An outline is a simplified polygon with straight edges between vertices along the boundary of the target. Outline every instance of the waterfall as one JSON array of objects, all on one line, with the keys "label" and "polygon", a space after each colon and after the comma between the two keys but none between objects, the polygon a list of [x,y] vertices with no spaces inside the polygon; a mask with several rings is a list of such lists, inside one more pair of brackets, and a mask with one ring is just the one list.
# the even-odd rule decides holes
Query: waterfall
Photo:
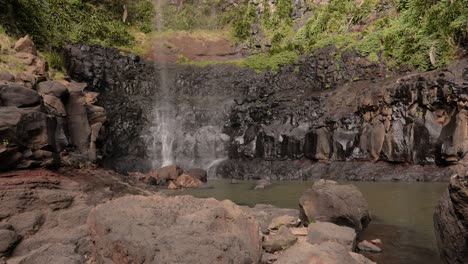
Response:
[{"label": "waterfall", "polygon": [[[227,147],[229,138],[222,130],[229,104],[223,92],[218,89],[212,87],[208,90],[201,86],[195,90],[190,87],[176,85],[177,73],[173,73],[174,67],[167,62],[165,56],[155,56],[160,54],[153,54],[155,58],[154,66],[156,73],[157,80],[154,84],[157,91],[154,101],[150,132],[152,137],[148,143],[149,155],[152,161],[152,167],[157,168],[168,165],[177,164],[185,169],[197,167],[207,170],[209,177],[213,177],[217,165],[227,159]],[[155,13],[154,30],[159,33],[164,30],[162,8],[163,0],[154,0]],[[154,47],[155,53],[159,50]],[[157,46],[160,43],[152,43]]]},{"label": "waterfall", "polygon": [[[156,167],[170,165],[174,163],[173,145],[175,140],[174,131],[177,129],[175,120],[176,112],[173,95],[168,84],[168,70],[166,61],[162,60],[155,62],[155,69],[157,69],[157,74],[159,74],[158,91],[159,91],[153,111],[153,121],[152,125],[153,141],[152,151],[153,161],[153,167]],[[154,29],[157,33],[163,30],[163,18],[161,0],[155,0],[154,2],[155,12]],[[159,154],[153,152],[161,152]]]}]

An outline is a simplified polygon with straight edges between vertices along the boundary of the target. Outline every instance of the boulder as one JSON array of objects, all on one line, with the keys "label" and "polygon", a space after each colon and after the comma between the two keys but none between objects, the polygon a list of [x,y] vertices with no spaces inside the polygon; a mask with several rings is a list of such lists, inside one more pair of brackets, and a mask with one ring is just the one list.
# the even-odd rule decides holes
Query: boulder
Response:
[{"label": "boulder", "polygon": [[172,181],[170,181],[168,185],[168,189],[170,190],[174,190],[180,188]]},{"label": "boulder", "polygon": [[9,73],[5,72],[0,72],[0,81],[14,82],[15,80],[15,76]]},{"label": "boulder", "polygon": [[434,224],[436,237],[442,261],[447,264],[457,264],[468,263],[468,245],[466,242],[468,238],[468,176],[463,176],[455,175],[450,178],[450,182],[447,190],[442,197],[435,209],[434,216]]},{"label": "boulder", "polygon": [[[259,226],[254,218],[244,213],[239,206],[227,200],[221,202],[214,199],[198,199],[190,196],[164,197],[155,195],[150,197],[138,196],[127,196],[113,200],[92,209],[88,217],[89,232],[92,242],[92,257],[99,263],[107,263],[117,259],[119,263],[211,263],[259,263],[262,253],[259,232]],[[132,236],[128,235],[131,229]]]},{"label": "boulder", "polygon": [[26,107],[30,107],[39,105],[41,101],[41,98],[37,92],[22,85],[18,84],[0,84],[0,105],[3,106]]},{"label": "boulder", "polygon": [[287,215],[283,215],[281,216],[275,217],[271,222],[268,227],[268,229],[273,230],[278,229],[282,226],[291,227],[297,227],[300,223],[301,222],[299,218],[296,216]]},{"label": "boulder", "polygon": [[38,80],[36,75],[26,72],[18,72],[16,76],[16,81],[19,82],[23,83],[27,88],[32,89],[36,84]]},{"label": "boulder", "polygon": [[52,95],[58,98],[63,98],[67,96],[68,95],[68,91],[67,87],[63,84],[59,82],[55,81],[47,81],[43,82],[40,82],[37,86],[37,90],[39,94],[44,95]]},{"label": "boulder", "polygon": [[266,238],[263,242],[263,248],[268,252],[272,253],[278,251],[283,250],[289,247],[294,244],[297,240],[297,237],[293,234],[291,232],[286,226],[281,226],[283,227],[280,227],[277,233],[266,237]]},{"label": "boulder", "polygon": [[297,219],[299,215],[299,211],[297,209],[279,208],[272,205],[264,204],[256,204],[253,208],[245,206],[242,207],[243,210],[250,215],[254,216],[261,226],[261,231],[266,234],[270,233],[269,232],[269,226],[274,218],[287,215],[293,217]]},{"label": "boulder", "polygon": [[175,165],[170,165],[154,170],[150,171],[147,175],[149,177],[154,177],[154,178],[166,181],[171,180],[176,180],[181,174],[182,176],[183,171],[179,166]]},{"label": "boulder", "polygon": [[312,221],[329,222],[354,228],[358,233],[365,229],[371,220],[367,202],[360,191],[354,185],[340,185],[333,181],[324,180],[320,180],[302,194],[299,200],[300,208],[300,217],[304,224]]},{"label": "boulder", "polygon": [[348,251],[352,251],[355,249],[356,239],[356,232],[351,228],[343,226],[339,226],[335,224],[326,222],[317,222],[309,224],[308,229],[307,242],[314,244],[320,244],[328,241],[337,243],[342,245],[347,248]]},{"label": "boulder", "polygon": [[194,178],[206,183],[207,181],[207,171],[203,169],[199,168],[192,168],[184,173]]},{"label": "boulder", "polygon": [[15,43],[14,48],[15,51],[18,52],[28,53],[33,55],[37,55],[37,51],[35,45],[29,36],[29,35],[24,36],[26,37],[21,38]]},{"label": "boulder", "polygon": [[367,252],[378,253],[382,252],[382,249],[381,249],[377,246],[366,240],[363,241],[358,243],[358,244],[357,248],[362,252]]},{"label": "boulder", "polygon": [[198,179],[197,179],[185,174],[183,174],[178,177],[177,176],[176,182],[175,182],[177,186],[184,188],[195,188],[200,186],[203,185],[203,182]]},{"label": "boulder", "polygon": [[255,185],[254,190],[264,189],[272,185],[270,180],[268,179],[261,179],[256,182],[256,187]]},{"label": "boulder", "polygon": [[312,245],[306,242],[302,242],[295,245],[288,249],[283,252],[275,263],[276,264],[360,264],[351,255],[345,247],[340,244],[333,242],[325,242],[321,244],[317,245]]},{"label": "boulder", "polygon": [[261,260],[261,264],[271,264],[275,262],[278,258],[278,256],[274,254],[266,252],[267,253],[263,253],[262,256]]}]

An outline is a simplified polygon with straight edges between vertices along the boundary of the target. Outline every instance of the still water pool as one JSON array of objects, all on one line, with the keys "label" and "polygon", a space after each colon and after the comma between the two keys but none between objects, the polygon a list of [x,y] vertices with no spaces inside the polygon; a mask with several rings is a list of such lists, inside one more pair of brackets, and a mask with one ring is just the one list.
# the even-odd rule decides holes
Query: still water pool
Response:
[{"label": "still water pool", "polygon": [[[390,182],[351,182],[361,190],[369,204],[373,220],[363,235],[363,239],[381,238],[383,253],[377,254],[367,254],[368,257],[379,263],[386,264],[440,264],[434,233],[432,216],[434,208],[446,187],[446,183],[412,183]],[[214,188],[204,189],[180,190],[169,192],[174,195],[189,194],[199,198],[213,197],[219,200],[229,199],[240,205],[254,206],[259,203],[271,204],[280,207],[298,209],[298,200],[301,193],[313,184],[313,181],[275,182],[269,189],[261,190],[252,190],[256,183],[252,181],[241,181],[237,184],[231,184],[229,180],[214,180],[209,182]]]}]

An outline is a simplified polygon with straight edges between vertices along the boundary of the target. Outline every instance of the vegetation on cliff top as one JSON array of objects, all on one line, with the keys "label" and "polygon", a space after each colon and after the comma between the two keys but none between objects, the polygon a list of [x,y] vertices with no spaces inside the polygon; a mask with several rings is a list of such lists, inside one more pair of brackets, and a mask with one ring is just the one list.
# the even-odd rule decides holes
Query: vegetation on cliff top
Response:
[{"label": "vegetation on cliff top", "polygon": [[332,0],[319,4],[311,0],[306,0],[306,6],[302,6],[303,16],[293,16],[295,7],[292,0],[275,0],[273,7],[267,0],[241,0],[232,2],[217,0],[210,2],[196,0],[174,1],[161,0],[161,5],[156,6],[156,10],[162,10],[161,24],[153,25],[153,19],[156,12],[151,0],[0,0],[0,23],[9,33],[19,36],[29,33],[40,48],[48,50],[60,47],[69,42],[81,42],[118,47],[126,47],[131,50],[141,51],[150,47],[141,47],[138,34],[147,34],[157,29],[161,32],[206,30],[224,34],[229,31],[229,38],[249,48],[254,56],[235,63],[261,70],[268,68],[275,70],[281,65],[295,61],[300,54],[307,54],[318,48],[333,44],[341,49],[352,49],[374,61],[382,60],[391,66],[407,65],[424,70],[440,67],[453,60],[461,42],[467,39],[468,17],[468,2],[463,0]]}]

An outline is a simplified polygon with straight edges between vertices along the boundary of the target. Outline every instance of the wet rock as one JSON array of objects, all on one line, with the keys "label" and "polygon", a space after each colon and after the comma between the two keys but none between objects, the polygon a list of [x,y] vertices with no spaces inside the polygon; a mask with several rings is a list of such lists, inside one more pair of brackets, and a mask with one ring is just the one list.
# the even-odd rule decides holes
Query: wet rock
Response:
[{"label": "wet rock", "polygon": [[170,165],[152,171],[147,174],[148,177],[154,177],[154,178],[166,181],[171,180],[176,180],[181,174],[182,176],[183,171],[179,166],[175,165]]},{"label": "wet rock", "polygon": [[347,248],[337,243],[331,242],[325,242],[321,244],[317,245],[313,245],[305,242],[299,243],[284,251],[282,255],[278,259],[274,264],[319,264],[323,263],[332,264],[359,264],[349,253]]},{"label": "wet rock", "polygon": [[468,195],[468,176],[463,176],[455,175],[450,178],[450,182],[447,190],[443,195],[435,209],[434,216],[434,224],[438,247],[442,261],[447,264],[460,264],[468,262],[468,246],[465,242],[468,238],[468,213],[466,209],[467,207]]},{"label": "wet rock", "polygon": [[276,234],[271,235],[266,237],[266,238],[263,242],[263,248],[268,252],[272,253],[278,251],[283,250],[289,247],[294,244],[297,240],[297,237],[291,233],[291,231],[285,226],[281,226]]},{"label": "wet rock", "polygon": [[300,215],[301,219],[304,223],[308,223],[312,221],[331,222],[340,225],[346,226],[354,228],[358,233],[365,229],[371,220],[367,202],[360,191],[354,185],[340,185],[333,181],[320,180],[302,194],[299,201],[301,214]]},{"label": "wet rock", "polygon": [[37,55],[37,51],[35,46],[29,35],[24,36],[26,37],[21,38],[16,42],[14,46],[14,50],[17,52],[21,52],[28,53],[33,55]]},{"label": "wet rock", "polygon": [[294,216],[286,215],[282,215],[284,216],[280,216],[273,218],[273,219],[270,224],[269,223],[268,229],[272,230],[276,230],[280,228],[281,226],[292,227],[297,227],[301,222],[299,218]]},{"label": "wet rock", "polygon": [[203,183],[201,180],[194,178],[191,176],[185,174],[181,174],[183,175],[178,176],[175,182],[177,186],[184,188],[195,188],[200,186],[204,184]]},{"label": "wet rock", "polygon": [[[138,263],[148,259],[158,263],[259,263],[261,256],[261,242],[259,234],[259,225],[252,217],[247,215],[236,205],[229,201],[220,202],[213,199],[198,199],[188,196],[170,197],[166,198],[158,196],[145,197],[141,196],[125,196],[95,207],[89,214],[88,223],[91,239],[93,243],[93,257],[99,262],[111,261],[116,258],[121,260],[125,263]],[[128,236],[128,230],[132,230],[132,236]]]},{"label": "wet rock", "polygon": [[360,250],[358,251],[367,252],[378,253],[382,252],[382,249],[370,242],[366,240],[359,242],[357,248]]},{"label": "wet rock", "polygon": [[207,171],[203,169],[199,168],[193,168],[186,171],[184,173],[194,178],[198,179],[203,182],[207,182]]},{"label": "wet rock", "polygon": [[27,107],[36,106],[40,104],[41,99],[38,93],[31,89],[27,88],[22,85],[18,84],[0,84],[0,104],[3,106]]},{"label": "wet rock", "polygon": [[356,232],[351,228],[343,226],[339,226],[335,224],[326,222],[317,222],[309,224],[308,230],[307,241],[312,244],[320,244],[324,242],[334,242],[342,245],[347,248],[348,251],[353,251],[355,247],[356,243]]},{"label": "wet rock", "polygon": [[256,182],[256,187],[255,185],[254,190],[266,189],[267,188],[271,186],[272,184],[270,180],[266,178],[267,179],[261,179]]},{"label": "wet rock", "polygon": [[63,84],[59,82],[55,81],[46,81],[44,82],[40,82],[37,86],[37,90],[39,94],[44,95],[51,95],[61,99],[67,97],[68,93],[68,91],[67,87]]}]

